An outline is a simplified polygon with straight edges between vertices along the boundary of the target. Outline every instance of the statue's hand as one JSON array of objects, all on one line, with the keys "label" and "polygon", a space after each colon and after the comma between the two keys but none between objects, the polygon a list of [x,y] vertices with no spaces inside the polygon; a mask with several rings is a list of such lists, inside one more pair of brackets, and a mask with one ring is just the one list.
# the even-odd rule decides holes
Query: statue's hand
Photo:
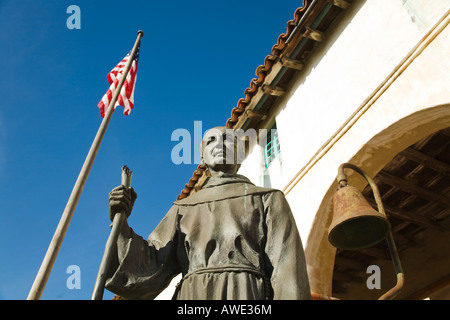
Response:
[{"label": "statue's hand", "polygon": [[126,187],[122,185],[115,188],[109,193],[109,215],[111,220],[113,220],[115,214],[120,212],[125,213],[128,218],[131,213],[135,201],[137,197],[136,193],[132,187]]}]

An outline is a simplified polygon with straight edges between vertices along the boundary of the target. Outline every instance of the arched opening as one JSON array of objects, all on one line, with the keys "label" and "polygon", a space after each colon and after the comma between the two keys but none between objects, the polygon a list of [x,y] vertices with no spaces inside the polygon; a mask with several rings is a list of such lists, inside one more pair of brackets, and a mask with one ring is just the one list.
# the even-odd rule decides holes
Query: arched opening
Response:
[{"label": "arched opening", "polygon": [[[331,154],[326,163],[336,165],[336,175],[338,166],[344,162],[350,162],[359,166],[379,183],[383,198],[388,202],[389,209],[400,206],[401,212],[387,214],[393,223],[394,238],[401,249],[400,254],[407,283],[398,298],[402,299],[435,298],[442,298],[444,288],[450,284],[450,272],[446,273],[450,266],[450,256],[445,252],[450,239],[450,233],[445,230],[450,226],[447,217],[450,213],[449,205],[438,209],[436,199],[440,199],[441,204],[450,201],[450,185],[446,185],[450,179],[446,178],[446,166],[450,166],[450,128],[450,104],[419,110],[387,126],[363,145],[351,158],[343,158]],[[337,251],[328,241],[328,228],[332,219],[332,198],[337,186],[335,176],[331,176],[329,187],[316,214],[305,248],[312,291],[342,299],[377,299],[395,284],[395,274],[386,243],[382,241],[377,247],[356,251]],[[367,279],[372,275],[367,271],[370,265],[379,265],[381,274],[381,289],[367,289]],[[371,194],[364,179],[350,170],[348,174],[350,184],[363,190],[369,199]],[[425,157],[434,159],[434,167],[438,161],[445,164],[440,166],[435,178],[430,176],[430,161],[425,164],[417,161]],[[423,200],[412,191],[417,189],[417,183],[429,197]],[[423,210],[428,208],[427,202],[431,204],[440,212],[428,212],[426,220],[422,215]],[[397,182],[397,186],[392,186],[387,197],[382,193],[388,191],[388,181],[392,183]],[[433,146],[440,146],[442,150],[428,151]],[[418,159],[417,151],[429,155]],[[401,178],[403,189],[399,189]],[[392,178],[389,174],[393,175],[399,179]]]},{"label": "arched opening", "polygon": [[[450,127],[433,133],[401,151],[377,173],[374,179],[380,190],[383,202],[402,263],[406,280],[405,286],[397,297],[401,299],[423,299],[429,297],[439,299],[450,299],[450,255],[447,248],[450,243]],[[375,299],[395,285],[395,276],[386,241],[382,241],[374,247],[352,251],[337,249],[333,277],[333,296],[343,299]],[[374,288],[372,275],[370,266],[378,266],[380,271],[380,288]],[[376,208],[371,190],[368,186],[362,191],[367,200]]]}]

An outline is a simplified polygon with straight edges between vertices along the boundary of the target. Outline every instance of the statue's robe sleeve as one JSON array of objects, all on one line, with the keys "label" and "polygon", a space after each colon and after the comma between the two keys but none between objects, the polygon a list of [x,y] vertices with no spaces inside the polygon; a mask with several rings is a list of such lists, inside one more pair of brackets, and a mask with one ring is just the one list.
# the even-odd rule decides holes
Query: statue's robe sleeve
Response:
[{"label": "statue's robe sleeve", "polygon": [[147,240],[145,240],[131,229],[125,221],[122,232],[117,242],[117,254],[115,264],[112,268],[112,273],[106,284],[106,289],[127,299],[153,299],[167,287],[172,279],[180,272],[180,268],[177,262],[177,211],[176,207],[172,207],[163,219],[151,234]]},{"label": "statue's robe sleeve", "polygon": [[264,197],[264,205],[266,212],[267,240],[265,250],[267,256],[273,269],[271,275],[271,283],[273,291],[273,298],[279,300],[304,299],[310,299],[310,287],[307,273],[306,264],[303,247],[295,221],[288,203],[281,191],[267,193]]}]

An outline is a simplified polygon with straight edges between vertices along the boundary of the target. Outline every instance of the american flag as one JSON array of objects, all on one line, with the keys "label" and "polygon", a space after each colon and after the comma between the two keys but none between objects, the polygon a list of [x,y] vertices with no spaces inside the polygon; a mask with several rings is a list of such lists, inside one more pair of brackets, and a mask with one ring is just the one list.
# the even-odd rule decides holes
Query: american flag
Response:
[{"label": "american flag", "polygon": [[[129,71],[122,87],[120,94],[114,107],[115,108],[119,105],[124,106],[124,115],[128,115],[134,106],[134,91],[135,85],[138,66],[139,54],[139,47],[138,47],[133,61]],[[121,78],[126,65],[130,57],[131,51],[110,71],[107,77],[110,87],[97,106],[100,108],[101,117],[104,117],[106,111],[111,101],[115,91]]]}]

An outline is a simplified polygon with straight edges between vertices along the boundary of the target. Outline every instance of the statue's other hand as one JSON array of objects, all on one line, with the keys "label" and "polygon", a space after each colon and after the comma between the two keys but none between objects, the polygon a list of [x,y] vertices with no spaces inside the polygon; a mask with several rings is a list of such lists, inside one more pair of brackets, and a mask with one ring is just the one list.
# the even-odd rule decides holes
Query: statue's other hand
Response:
[{"label": "statue's other hand", "polygon": [[111,220],[113,220],[115,214],[120,212],[125,213],[127,217],[129,217],[133,208],[137,195],[132,187],[127,187],[122,185],[115,188],[109,193],[109,215]]}]

